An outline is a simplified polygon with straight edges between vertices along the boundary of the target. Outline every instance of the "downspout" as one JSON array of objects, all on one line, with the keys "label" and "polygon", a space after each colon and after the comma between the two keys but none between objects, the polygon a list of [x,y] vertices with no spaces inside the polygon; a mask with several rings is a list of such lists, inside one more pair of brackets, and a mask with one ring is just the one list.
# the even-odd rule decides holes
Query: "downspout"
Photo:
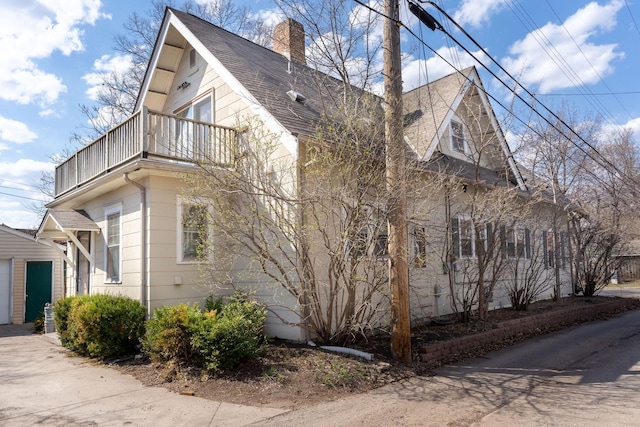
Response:
[{"label": "downspout", "polygon": [[[311,315],[309,306],[308,285],[307,280],[308,276],[305,263],[308,256],[308,248],[306,238],[304,234],[305,221],[304,204],[302,201],[305,195],[305,173],[307,148],[306,144],[299,136],[294,134],[297,144],[298,155],[296,160],[297,190],[297,197],[298,201],[296,209],[298,234],[300,240],[298,243],[302,252],[297,256],[298,270],[298,274],[303,276],[299,278],[302,289],[303,309],[302,307],[303,324],[304,342],[309,341],[310,337],[309,327],[308,323]],[[300,256],[306,258],[301,261]]]},{"label": "downspout", "polygon": [[140,300],[142,305],[146,307],[148,316],[150,315],[149,292],[147,281],[146,261],[147,255],[147,250],[146,246],[147,240],[147,214],[146,191],[145,186],[137,182],[133,181],[129,178],[128,173],[124,173],[124,180],[128,183],[136,187],[140,190],[140,204],[141,226],[141,295]]}]

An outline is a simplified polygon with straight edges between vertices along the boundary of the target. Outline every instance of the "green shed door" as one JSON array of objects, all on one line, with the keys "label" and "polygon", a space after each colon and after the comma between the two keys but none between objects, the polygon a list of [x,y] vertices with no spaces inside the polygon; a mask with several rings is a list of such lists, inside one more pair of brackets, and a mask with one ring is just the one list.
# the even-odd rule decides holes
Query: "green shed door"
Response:
[{"label": "green shed door", "polygon": [[39,313],[44,310],[44,304],[52,302],[52,261],[27,261],[26,277],[26,299],[25,322],[33,322]]}]

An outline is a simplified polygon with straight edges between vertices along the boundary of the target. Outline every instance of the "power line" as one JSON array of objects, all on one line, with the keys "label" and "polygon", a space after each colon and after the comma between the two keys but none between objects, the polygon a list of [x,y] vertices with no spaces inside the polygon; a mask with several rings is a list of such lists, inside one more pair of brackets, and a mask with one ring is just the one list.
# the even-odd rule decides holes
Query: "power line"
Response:
[{"label": "power line", "polygon": [[[541,118],[569,141],[577,148],[602,167],[606,168],[610,168],[616,171],[621,175],[625,175],[630,181],[636,181],[621,171],[599,152],[592,144],[587,141],[580,135],[560,117],[543,103],[536,101],[540,106],[564,127],[567,129],[595,153],[606,165],[604,164],[566,135],[563,131],[553,124],[528,102],[516,91],[508,85],[490,69],[483,65],[486,70],[520,100],[531,109]],[[531,97],[535,98],[533,94],[516,79],[490,55],[486,51],[469,33],[454,20],[442,9],[438,5],[431,1],[417,0],[431,4],[445,16],[470,40],[483,52],[487,55],[492,62],[497,65],[500,69],[504,73],[525,92]],[[459,46],[479,63],[482,64],[475,55],[464,46],[452,35],[447,33],[440,24],[438,29],[444,32]],[[429,47],[433,52],[437,54],[434,50]],[[490,98],[495,100],[495,96]],[[505,107],[500,103],[503,108]],[[488,96],[489,94],[485,91]]]},{"label": "power line", "polygon": [[24,196],[17,195],[3,192],[0,192],[0,195],[2,195],[19,198],[29,200],[31,201],[44,202],[44,200],[40,199],[33,198]]},{"label": "power line", "polygon": [[625,5],[628,11],[632,21],[638,34],[640,35],[640,29],[637,24],[635,19],[632,13],[629,5],[627,0],[624,0]]},{"label": "power line", "polygon": [[[590,93],[591,96],[595,96],[626,95],[635,95],[640,94],[640,91],[628,91],[624,92],[610,92],[594,93]],[[547,93],[542,94],[540,93],[534,93],[535,96],[585,96],[581,93],[555,93],[551,94]]]},{"label": "power line", "polygon": [[42,194],[42,192],[37,190],[24,189],[17,187],[12,187],[1,185],[0,184],[0,188],[4,188],[17,191],[21,191],[31,193]]},{"label": "power line", "polygon": [[[604,168],[616,171],[621,176],[625,176],[630,182],[635,182],[635,179],[622,172],[593,146],[580,135],[560,117],[541,102],[535,101],[561,125],[567,129],[595,153],[598,158],[578,144],[561,129],[544,116],[515,90],[508,85],[453,36],[445,30],[443,26],[417,5],[408,0],[409,4],[418,7],[434,21],[431,25],[440,30],[450,38],[479,64],[483,66],[488,72],[545,122],[554,129],[575,147],[600,166]],[[418,0],[424,3],[432,4],[488,57],[521,89],[534,99],[534,95],[497,62],[471,35],[434,2],[430,1]],[[450,62],[420,38],[408,27],[398,20],[394,20],[397,25],[402,25],[414,37],[441,59],[459,73],[470,83],[475,83],[471,80]],[[529,124],[515,114],[511,113],[513,117],[542,139],[546,138]],[[510,111],[501,101],[481,87],[475,86],[506,111]],[[358,0],[353,0],[373,12],[385,17],[385,15]],[[594,172],[586,169],[586,172],[596,179],[602,181]]]},{"label": "power line", "polygon": [[[612,92],[609,86],[596,69],[591,62],[580,46],[576,41],[573,36],[562,22],[562,27],[571,39],[591,68],[595,72],[598,77],[600,81],[609,92]],[[614,94],[615,100],[620,106],[627,114],[630,118],[634,118],[632,116],[626,108]],[[561,21],[557,13],[548,0],[545,1],[558,20]],[[596,100],[603,108],[609,115],[611,117],[613,117],[609,111],[597,100]],[[591,95],[591,91],[587,89],[581,79],[580,80],[583,86],[585,86],[585,90]],[[566,62],[563,58],[563,62],[567,63]]]}]

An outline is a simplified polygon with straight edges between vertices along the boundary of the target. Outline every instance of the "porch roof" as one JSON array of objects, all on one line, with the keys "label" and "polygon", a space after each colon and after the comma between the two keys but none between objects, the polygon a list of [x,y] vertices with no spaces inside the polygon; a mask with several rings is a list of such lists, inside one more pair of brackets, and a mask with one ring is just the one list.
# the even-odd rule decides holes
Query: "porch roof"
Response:
[{"label": "porch roof", "polygon": [[[86,247],[84,247],[75,235],[75,231],[81,231],[100,232],[100,228],[89,216],[84,210],[48,209],[36,234],[36,240],[43,240],[51,243],[55,240],[71,240],[90,262],[94,263],[94,257]],[[60,251],[61,256],[66,260],[68,264],[74,267],[76,263],[64,253]]]},{"label": "porch roof", "polygon": [[68,232],[83,231],[93,231],[100,232],[100,228],[89,216],[84,210],[48,209],[35,237],[40,238],[47,237],[57,239],[68,239]]}]

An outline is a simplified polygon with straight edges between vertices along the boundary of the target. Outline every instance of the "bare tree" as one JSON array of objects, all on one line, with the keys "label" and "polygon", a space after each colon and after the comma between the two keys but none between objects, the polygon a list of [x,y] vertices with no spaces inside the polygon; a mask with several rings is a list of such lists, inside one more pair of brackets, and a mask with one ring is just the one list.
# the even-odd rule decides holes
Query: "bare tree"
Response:
[{"label": "bare tree", "polygon": [[604,160],[588,162],[590,173],[585,180],[584,184],[577,189],[576,199],[582,209],[573,218],[573,238],[578,261],[578,278],[585,296],[591,296],[598,292],[609,283],[611,276],[619,268],[619,260],[614,255],[623,253],[631,240],[637,238],[638,222],[635,210],[638,200],[637,188],[639,160],[638,151],[629,129],[610,133],[608,138],[600,144],[598,151]]},{"label": "bare tree", "polygon": [[275,2],[285,15],[303,23],[309,41],[307,49],[307,60],[310,66],[335,77],[348,84],[371,90],[374,84],[379,83],[382,76],[382,21],[379,15],[366,8],[339,0],[320,1],[316,0],[276,0]]},{"label": "bare tree", "polygon": [[[241,270],[243,287],[248,283],[276,283],[279,290],[285,291],[281,298],[292,297],[300,310],[304,324],[315,339],[327,343],[345,343],[366,337],[388,317],[387,272],[387,196],[384,180],[384,165],[383,124],[377,98],[361,93],[362,97],[338,107],[341,119],[337,122],[335,114],[318,125],[316,135],[302,139],[298,160],[281,155],[279,141],[257,122],[244,123],[242,155],[235,168],[228,171],[215,170],[203,163],[199,173],[186,178],[193,197],[203,201],[215,199],[215,207],[210,219],[217,234],[215,260],[206,276],[214,278],[221,264],[229,266],[245,263]],[[272,310],[284,322],[291,322],[278,310]]]},{"label": "bare tree", "polygon": [[[581,116],[565,105],[558,116],[534,126],[534,131],[527,133],[523,139],[525,147],[522,158],[532,172],[531,180],[532,184],[549,192],[555,201],[561,203],[571,202],[571,241],[575,264],[574,271],[576,283],[586,295],[592,295],[608,283],[612,273],[616,267],[614,253],[623,249],[623,244],[637,223],[629,214],[636,200],[637,150],[629,131],[615,132],[606,132],[599,117]],[[559,247],[564,215],[557,210],[553,222],[554,247]],[[556,273],[555,295],[559,296],[560,251],[555,249],[553,266]]]}]

